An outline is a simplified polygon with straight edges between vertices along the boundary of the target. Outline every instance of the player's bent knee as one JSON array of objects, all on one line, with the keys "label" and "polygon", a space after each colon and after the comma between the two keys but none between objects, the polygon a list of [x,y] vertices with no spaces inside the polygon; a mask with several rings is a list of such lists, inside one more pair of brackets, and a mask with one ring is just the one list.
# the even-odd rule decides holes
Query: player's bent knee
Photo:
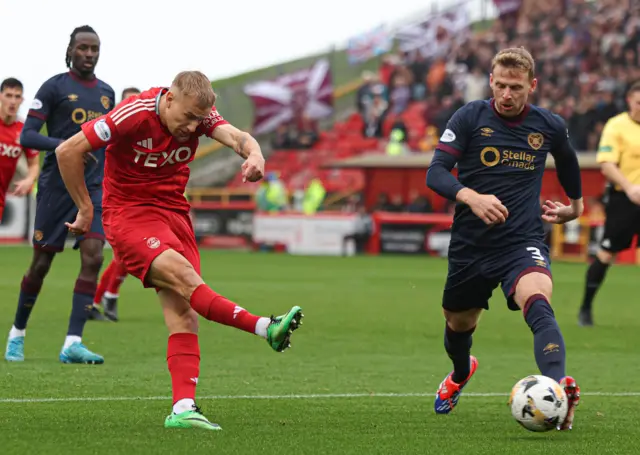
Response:
[{"label": "player's bent knee", "polygon": [[97,278],[104,261],[103,251],[104,245],[102,241],[103,240],[91,238],[83,240],[80,244],[81,266],[81,275],[86,279],[90,279]]},{"label": "player's bent knee", "polygon": [[156,257],[152,263],[150,269],[149,278],[152,284],[162,289],[170,290],[181,296],[188,302],[190,297],[193,292],[203,281],[194,268],[185,257],[174,250],[166,250]]},{"label": "player's bent knee", "polygon": [[533,272],[523,276],[516,285],[514,300],[521,309],[525,306],[530,297],[536,295],[542,295],[550,302],[551,300],[553,287],[551,277],[544,273],[538,272]]},{"label": "player's bent knee", "polygon": [[81,255],[81,273],[85,275],[98,276],[100,270],[104,261],[103,255],[101,251],[97,252],[83,252]]}]

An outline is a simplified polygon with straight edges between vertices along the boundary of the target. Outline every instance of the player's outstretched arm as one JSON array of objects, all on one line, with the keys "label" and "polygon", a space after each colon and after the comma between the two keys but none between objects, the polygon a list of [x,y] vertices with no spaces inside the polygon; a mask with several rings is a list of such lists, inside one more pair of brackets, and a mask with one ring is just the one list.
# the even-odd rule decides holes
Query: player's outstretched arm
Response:
[{"label": "player's outstretched arm", "polygon": [[80,235],[88,232],[91,226],[93,214],[93,205],[85,182],[84,173],[84,161],[87,153],[92,152],[92,146],[82,130],[56,148],[56,155],[61,176],[68,191],[79,211],[75,222],[71,224],[67,223],[67,226],[72,233]]},{"label": "player's outstretched arm", "polygon": [[248,133],[242,131],[230,124],[226,123],[215,128],[212,133],[211,137],[226,146],[231,148],[240,156],[245,159],[242,168],[244,181],[248,181],[252,182],[259,181],[264,175],[265,161],[259,143]]}]

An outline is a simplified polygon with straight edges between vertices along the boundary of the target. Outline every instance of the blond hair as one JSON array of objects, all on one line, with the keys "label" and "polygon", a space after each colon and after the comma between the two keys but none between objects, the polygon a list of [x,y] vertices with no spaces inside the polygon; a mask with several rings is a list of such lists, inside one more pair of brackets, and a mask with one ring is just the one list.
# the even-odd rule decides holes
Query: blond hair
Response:
[{"label": "blond hair", "polygon": [[516,69],[528,73],[529,78],[531,81],[534,77],[535,71],[535,63],[531,54],[523,47],[517,48],[510,48],[502,50],[495,55],[492,61],[492,72],[498,64],[499,65],[508,69]]},{"label": "blond hair", "polygon": [[199,71],[182,71],[174,79],[172,85],[172,91],[178,92],[182,95],[192,97],[196,99],[200,107],[209,108],[215,104],[216,99],[216,95],[207,76]]}]

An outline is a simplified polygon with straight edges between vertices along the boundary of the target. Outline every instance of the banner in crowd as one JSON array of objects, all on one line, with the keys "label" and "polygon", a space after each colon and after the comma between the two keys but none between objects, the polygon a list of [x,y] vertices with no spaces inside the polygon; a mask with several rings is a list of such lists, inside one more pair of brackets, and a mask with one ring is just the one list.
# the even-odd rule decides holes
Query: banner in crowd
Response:
[{"label": "banner in crowd", "polygon": [[471,23],[466,4],[462,4],[457,7],[437,14],[430,13],[417,22],[402,26],[396,31],[395,37],[398,41],[399,49],[403,52],[417,51],[427,58],[446,56],[454,42],[464,40],[470,28]]},{"label": "banner in crowd", "polygon": [[520,8],[523,0],[493,0],[494,4],[498,10],[500,16],[502,16],[513,13],[517,12]]},{"label": "banner in crowd", "polygon": [[332,114],[333,110],[333,85],[330,65],[328,59],[320,59],[309,68],[285,74],[274,79],[261,81],[246,85],[244,91],[253,101],[255,114],[253,134],[263,134],[273,131],[280,125],[305,116],[313,120],[321,119]]},{"label": "banner in crowd", "polygon": [[349,39],[346,49],[349,63],[353,65],[365,62],[370,59],[388,52],[391,50],[393,43],[393,35],[386,29],[384,24],[374,29],[353,37]]}]

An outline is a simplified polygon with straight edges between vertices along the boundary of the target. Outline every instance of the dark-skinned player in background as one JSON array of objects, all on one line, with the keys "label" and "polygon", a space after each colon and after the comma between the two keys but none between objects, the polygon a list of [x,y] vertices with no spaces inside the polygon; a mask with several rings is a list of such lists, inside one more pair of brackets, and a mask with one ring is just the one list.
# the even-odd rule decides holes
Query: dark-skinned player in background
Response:
[{"label": "dark-skinned player in background", "polygon": [[[22,146],[46,152],[38,183],[33,243],[34,249],[32,261],[22,281],[13,325],[10,331],[5,356],[7,361],[23,361],[26,327],[42,286],[56,254],[63,251],[68,234],[65,223],[75,220],[78,209],[64,185],[54,151],[62,142],[80,131],[82,124],[97,118],[109,112],[115,104],[114,91],[109,85],[96,78],[95,69],[100,53],[100,41],[96,32],[90,26],[82,26],[73,30],[64,60],[70,71],[52,77],[41,86],[29,111],[21,137]],[[84,235],[77,237],[74,249],[79,249],[81,266],[73,291],[72,308],[66,337],[59,356],[60,362],[80,364],[103,364],[103,357],[87,349],[82,342],[83,328],[92,309],[99,274],[103,259],[104,234],[102,224],[102,182],[104,171],[104,148],[87,155],[83,167],[84,178],[93,202],[94,214],[92,224]],[[39,133],[45,123],[47,127],[48,137]]]}]

